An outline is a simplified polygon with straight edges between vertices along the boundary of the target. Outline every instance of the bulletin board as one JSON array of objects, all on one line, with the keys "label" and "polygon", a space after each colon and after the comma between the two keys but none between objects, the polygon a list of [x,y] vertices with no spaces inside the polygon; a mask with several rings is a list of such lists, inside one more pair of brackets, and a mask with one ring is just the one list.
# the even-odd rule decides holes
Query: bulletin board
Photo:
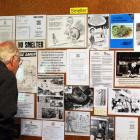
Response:
[{"label": "bulletin board", "polygon": [[[102,14],[123,13],[140,13],[140,1],[138,0],[127,0],[129,1],[124,0],[120,1],[121,0],[92,0],[46,0],[25,0],[27,1],[19,0],[0,0],[0,16],[6,16],[25,15],[35,15],[39,14],[52,15],[59,15],[70,14],[69,12],[70,8],[75,7],[88,7],[88,13],[91,14]],[[91,138],[84,136],[67,136],[69,135],[65,136],[65,140],[88,140]],[[20,136],[19,140],[40,140],[42,139],[38,137]],[[138,138],[140,139],[140,128],[139,130],[139,134]],[[139,124],[140,122],[140,116],[139,119]]]}]

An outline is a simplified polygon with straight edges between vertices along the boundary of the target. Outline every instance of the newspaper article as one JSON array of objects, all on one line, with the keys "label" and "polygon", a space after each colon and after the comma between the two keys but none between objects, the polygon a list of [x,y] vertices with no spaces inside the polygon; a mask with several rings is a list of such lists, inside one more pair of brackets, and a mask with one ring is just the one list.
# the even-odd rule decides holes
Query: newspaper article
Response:
[{"label": "newspaper article", "polygon": [[7,40],[11,41],[15,41],[15,16],[0,16],[0,42],[7,41]]},{"label": "newspaper article", "polygon": [[85,136],[89,136],[90,134],[90,112],[86,112],[72,111],[65,111],[65,135],[70,135]]},{"label": "newspaper article", "polygon": [[34,104],[35,101],[34,94],[31,94],[27,93],[29,94],[25,93],[19,93],[18,96],[18,105],[17,103],[18,108],[17,112],[16,117],[29,118],[34,118],[34,110],[35,102]]},{"label": "newspaper article", "polygon": [[47,16],[47,43],[49,48],[86,48],[87,26],[87,16],[85,15],[51,15]]},{"label": "newspaper article", "polygon": [[[90,133],[90,140],[114,140],[114,119],[113,117],[109,117],[95,116],[91,116],[91,120]],[[116,140],[118,140],[117,138]]]},{"label": "newspaper article", "polygon": [[21,119],[21,135],[32,136],[41,137],[42,135],[42,120],[38,120],[26,119]]},{"label": "newspaper article", "polygon": [[124,51],[116,51],[115,56],[115,87],[139,87],[140,83],[140,52]]},{"label": "newspaper article", "polygon": [[114,52],[112,51],[90,51],[90,87],[98,86],[111,87],[113,86],[113,75],[114,59]]},{"label": "newspaper article", "polygon": [[70,50],[71,49],[67,50],[67,74],[66,72],[67,76],[66,81],[67,85],[89,85],[89,50],[85,49],[72,49]]},{"label": "newspaper article", "polygon": [[109,93],[108,108],[108,112],[109,114],[120,115],[135,115],[139,116],[140,114],[140,89],[109,89]]},{"label": "newspaper article", "polygon": [[22,15],[20,16],[16,16],[16,42],[19,49],[41,49],[45,48],[46,32],[46,15]]},{"label": "newspaper article", "polygon": [[64,122],[52,121],[43,121],[42,137],[42,140],[64,140]]},{"label": "newspaper article", "polygon": [[109,48],[109,14],[89,14],[88,17],[88,45],[90,49],[99,50],[108,50]]},{"label": "newspaper article", "polygon": [[91,88],[88,86],[66,86],[64,92],[65,97],[64,95],[65,106],[65,110],[80,110],[89,111],[93,111],[93,88]]},{"label": "newspaper article", "polygon": [[38,52],[38,72],[39,74],[54,73],[66,73],[66,50],[41,50],[39,51]]},{"label": "newspaper article", "polygon": [[36,93],[37,91],[37,51],[33,50],[35,51],[26,50],[28,51],[24,50],[21,50],[20,52],[20,56],[23,61],[18,70],[16,75],[17,79],[17,83],[19,92],[23,92]]},{"label": "newspaper article", "polygon": [[49,120],[63,120],[64,110],[64,79],[64,75],[60,75],[50,74],[49,76],[49,74],[45,76],[47,77],[42,76],[42,77],[40,76],[38,80],[39,81],[38,88],[37,111],[37,118],[41,118]]},{"label": "newspaper article", "polygon": [[115,139],[118,140],[138,140],[138,118],[134,117],[116,117],[115,122]]},{"label": "newspaper article", "polygon": [[97,115],[102,115],[106,116],[107,114],[107,104],[108,98],[107,97],[108,93],[108,89],[105,87],[99,86],[101,87],[94,87],[94,114]]}]

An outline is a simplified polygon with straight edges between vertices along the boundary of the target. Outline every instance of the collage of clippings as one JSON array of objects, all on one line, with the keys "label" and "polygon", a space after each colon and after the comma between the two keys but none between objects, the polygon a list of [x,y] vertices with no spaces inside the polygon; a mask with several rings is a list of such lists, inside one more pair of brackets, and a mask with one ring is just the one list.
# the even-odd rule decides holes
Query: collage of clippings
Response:
[{"label": "collage of clippings", "polygon": [[91,140],[138,140],[138,116],[140,116],[140,51],[140,13],[131,13],[129,14],[93,14],[71,15],[34,15],[0,16],[0,42],[8,40],[15,42],[20,51],[20,56],[23,61],[22,65],[20,66],[16,75],[19,94],[18,101],[18,114],[15,116],[21,118],[21,135],[39,137],[43,140],[64,140],[66,135],[72,135],[76,137],[87,136]]}]

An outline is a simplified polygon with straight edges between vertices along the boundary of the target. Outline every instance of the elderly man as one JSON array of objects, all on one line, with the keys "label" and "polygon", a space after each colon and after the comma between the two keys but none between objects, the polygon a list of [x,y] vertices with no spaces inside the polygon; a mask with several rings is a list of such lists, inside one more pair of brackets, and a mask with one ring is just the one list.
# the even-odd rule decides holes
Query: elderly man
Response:
[{"label": "elderly man", "polygon": [[17,71],[19,66],[22,62],[21,62],[18,49],[15,45],[14,43],[7,41],[6,42],[0,43],[0,140],[13,140],[12,136],[12,132],[14,124],[14,115],[16,114],[17,110],[17,100],[18,96],[17,83],[15,75]]}]

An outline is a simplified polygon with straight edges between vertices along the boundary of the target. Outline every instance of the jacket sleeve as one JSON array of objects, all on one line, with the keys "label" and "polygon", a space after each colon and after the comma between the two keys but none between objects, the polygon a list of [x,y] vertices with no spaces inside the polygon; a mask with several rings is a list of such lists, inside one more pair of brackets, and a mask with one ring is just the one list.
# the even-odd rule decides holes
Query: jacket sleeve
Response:
[{"label": "jacket sleeve", "polygon": [[3,120],[8,119],[14,117],[15,113],[16,115],[17,109],[17,101],[18,95],[17,84],[16,77],[10,72],[9,72],[5,74],[0,78],[0,120]]}]

